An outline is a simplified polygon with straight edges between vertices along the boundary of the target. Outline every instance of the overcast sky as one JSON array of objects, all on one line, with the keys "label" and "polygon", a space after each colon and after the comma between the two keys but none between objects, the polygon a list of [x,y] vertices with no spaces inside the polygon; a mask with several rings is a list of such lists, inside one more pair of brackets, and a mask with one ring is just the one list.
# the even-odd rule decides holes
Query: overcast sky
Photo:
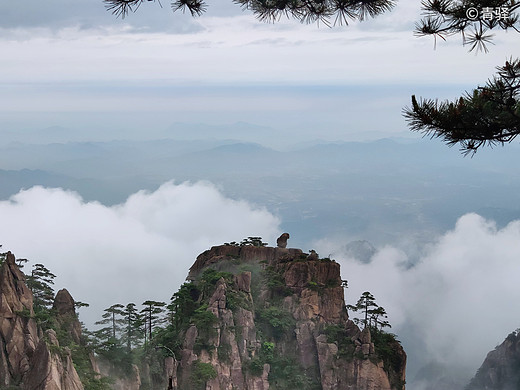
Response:
[{"label": "overcast sky", "polygon": [[283,20],[275,24],[262,23],[230,1],[218,0],[211,2],[206,14],[196,19],[177,11],[174,15],[165,1],[161,9],[157,3],[145,2],[138,12],[121,21],[106,11],[101,0],[74,0],[74,8],[65,0],[25,1],[0,3],[0,100],[0,125],[13,129],[53,126],[83,126],[132,127],[136,122],[165,127],[175,121],[225,123],[244,121],[273,126],[302,129],[315,134],[327,133],[318,123],[328,122],[332,138],[341,138],[353,131],[386,131],[391,134],[407,131],[401,115],[402,107],[409,104],[412,93],[427,97],[454,98],[465,90],[484,83],[513,51],[517,42],[514,34],[498,33],[490,54],[469,54],[458,36],[439,42],[435,51],[433,39],[413,37],[413,26],[420,16],[419,1],[402,0],[392,12],[370,21],[332,28]]}]

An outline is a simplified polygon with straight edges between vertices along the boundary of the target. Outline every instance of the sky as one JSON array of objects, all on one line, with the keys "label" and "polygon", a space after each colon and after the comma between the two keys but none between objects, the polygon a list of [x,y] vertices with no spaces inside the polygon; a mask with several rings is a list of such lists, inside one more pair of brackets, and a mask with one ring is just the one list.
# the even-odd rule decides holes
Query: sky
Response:
[{"label": "sky", "polygon": [[411,94],[428,97],[453,98],[487,80],[498,66],[512,54],[516,38],[512,33],[498,33],[490,54],[469,54],[458,36],[438,42],[434,50],[434,39],[413,37],[413,26],[420,16],[419,1],[401,0],[392,12],[362,23],[354,22],[344,28],[309,25],[283,19],[273,24],[260,22],[230,1],[218,0],[210,3],[206,14],[196,19],[181,12],[173,13],[166,4],[147,2],[135,13],[122,20],[116,18],[106,11],[101,0],[76,0],[76,7],[60,0],[46,1],[27,0],[16,3],[3,2],[0,6],[1,93],[0,124],[13,130],[59,125],[87,130],[95,127],[132,130],[144,126],[166,127],[175,121],[189,122],[233,123],[243,121],[279,127],[289,136],[345,138],[353,131],[382,131],[379,117],[385,116],[384,131],[391,135],[406,132],[400,109],[409,104]]},{"label": "sky", "polygon": [[[27,132],[56,125],[71,129],[71,141],[99,137],[101,128],[106,137],[147,139],[150,129],[165,129],[177,122],[223,125],[242,121],[275,128],[284,144],[310,139],[347,140],[375,134],[379,137],[410,136],[401,113],[413,94],[425,97],[454,98],[484,82],[518,49],[518,35],[497,33],[489,53],[469,53],[456,35],[434,45],[433,39],[413,37],[413,28],[420,15],[419,0],[401,0],[392,12],[366,22],[331,28],[283,20],[273,24],[262,23],[230,1],[214,0],[205,15],[195,19],[149,1],[123,21],[109,14],[99,0],[46,0],[0,1],[0,132]],[[56,288],[67,287],[75,298],[92,304],[92,310],[82,309],[82,320],[92,323],[103,309],[118,301],[167,300],[183,280],[196,255],[211,246],[253,235],[274,243],[283,222],[272,211],[247,201],[228,198],[212,183],[171,181],[154,191],[132,193],[125,202],[112,206],[82,200],[79,194],[64,189],[33,187],[0,202],[0,243],[18,256],[43,263],[58,275]],[[405,331],[420,341],[430,356],[450,363],[463,361],[474,372],[488,351],[519,325],[512,312],[494,304],[505,295],[518,302],[516,259],[520,256],[520,229],[518,221],[501,228],[475,214],[461,215],[456,225],[421,249],[417,264],[410,268],[409,255],[395,244],[380,248],[370,264],[363,264],[342,252],[341,243],[318,239],[308,245],[323,255],[332,253],[342,265],[343,277],[350,282],[347,298],[369,289],[389,313],[396,332]],[[91,288],[94,273],[97,289]]]}]

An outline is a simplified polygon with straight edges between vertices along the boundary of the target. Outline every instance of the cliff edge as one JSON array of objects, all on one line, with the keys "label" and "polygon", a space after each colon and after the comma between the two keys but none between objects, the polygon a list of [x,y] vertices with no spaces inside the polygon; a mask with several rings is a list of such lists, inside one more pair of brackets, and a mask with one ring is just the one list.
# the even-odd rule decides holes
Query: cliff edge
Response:
[{"label": "cliff edge", "polygon": [[349,318],[345,305],[339,264],[329,259],[320,259],[315,252],[308,255],[297,249],[243,245],[224,245],[213,247],[199,255],[189,272],[188,280],[174,296],[173,306],[180,319],[176,325],[178,344],[172,345],[178,360],[173,381],[181,388],[215,390],[321,389],[326,390],[405,390],[405,377],[406,355],[396,338],[374,338],[369,329],[360,330]]},{"label": "cliff edge", "polygon": [[[50,329],[44,333],[38,326],[34,318],[33,295],[25,283],[25,277],[15,262],[15,257],[11,252],[7,252],[3,263],[0,267],[0,387],[8,387],[12,389],[33,390],[83,390],[83,386],[72,362],[70,349],[60,347],[55,331]],[[78,335],[79,322],[75,316],[68,319],[68,323],[76,330],[76,335],[79,341],[80,332]],[[70,295],[65,289],[60,296]]]}]

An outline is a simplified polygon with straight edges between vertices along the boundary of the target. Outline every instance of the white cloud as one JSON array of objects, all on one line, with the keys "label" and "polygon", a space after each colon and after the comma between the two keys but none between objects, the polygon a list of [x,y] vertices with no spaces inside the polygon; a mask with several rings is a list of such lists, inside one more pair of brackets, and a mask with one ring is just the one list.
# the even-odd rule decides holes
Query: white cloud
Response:
[{"label": "white cloud", "polygon": [[91,324],[100,317],[103,309],[115,303],[141,303],[147,299],[168,300],[184,280],[190,267],[198,254],[212,246],[231,241],[239,241],[246,236],[260,236],[272,244],[279,233],[277,218],[264,209],[255,208],[246,202],[226,198],[210,183],[176,184],[168,182],[152,193],[143,191],[130,196],[125,203],[110,208],[96,202],[85,203],[78,194],[60,189],[36,187],[20,192],[7,201],[0,202],[0,235],[4,249],[12,251],[18,257],[27,257],[31,264],[42,263],[56,275],[56,289],[66,287],[76,299],[90,303],[92,307],[82,310],[82,319]]},{"label": "white cloud", "polygon": [[425,363],[434,360],[475,373],[487,354],[511,332],[520,326],[520,317],[515,309],[517,303],[520,299],[520,266],[520,221],[515,221],[499,230],[494,223],[474,214],[467,214],[459,219],[454,229],[446,233],[434,243],[424,249],[425,255],[411,268],[407,267],[408,259],[404,251],[391,247],[382,248],[373,258],[369,264],[363,264],[338,252],[333,256],[342,264],[342,277],[350,281],[346,299],[353,304],[362,292],[368,290],[374,294],[377,302],[387,310],[393,331],[397,333],[405,346],[413,344],[417,339],[421,340],[426,349],[408,350],[411,364]]}]

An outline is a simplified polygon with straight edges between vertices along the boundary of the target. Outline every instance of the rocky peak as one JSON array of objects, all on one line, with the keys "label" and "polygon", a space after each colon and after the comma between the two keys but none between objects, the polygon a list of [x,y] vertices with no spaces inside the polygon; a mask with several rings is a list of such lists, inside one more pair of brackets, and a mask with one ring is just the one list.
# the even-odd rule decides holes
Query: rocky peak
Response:
[{"label": "rocky peak", "polygon": [[466,388],[468,390],[513,390],[519,388],[520,380],[520,331],[515,331],[508,335],[502,343],[492,351],[488,353],[482,365],[478,370],[475,376]]},{"label": "rocky peak", "polygon": [[241,263],[253,263],[266,262],[272,264],[283,258],[296,258],[300,256],[306,256],[300,249],[290,248],[259,247],[248,245],[241,246],[233,245],[222,245],[215,246],[199,255],[189,271],[188,279],[193,279],[204,269],[214,264],[229,261],[235,259],[239,259]]},{"label": "rocky peak", "polygon": [[32,317],[34,315],[32,294],[25,283],[25,277],[16,264],[14,255],[8,251],[4,264],[0,268],[0,384],[5,387],[14,384],[27,374],[30,366],[30,362],[39,340],[36,323]]},{"label": "rocky peak", "polygon": [[57,311],[58,315],[76,315],[75,310],[75,302],[69,292],[65,289],[60,289],[57,294],[54,301],[53,308]]},{"label": "rocky peak", "polygon": [[[179,336],[185,342],[177,355],[181,357],[176,375],[180,385],[188,388],[192,386],[214,390],[275,390],[288,388],[334,390],[345,389],[368,390],[404,390],[406,355],[396,340],[380,341],[382,337],[372,337],[368,329],[362,331],[347,317],[339,264],[329,259],[320,259],[316,253],[304,254],[300,249],[263,247],[250,245],[224,245],[213,247],[199,255],[190,270],[188,278],[200,292],[197,300],[190,305],[186,317],[192,316]],[[207,376],[205,380],[196,379],[203,373]],[[204,314],[203,309],[212,314]]]},{"label": "rocky peak", "polygon": [[[43,335],[34,318],[33,297],[32,293],[25,283],[25,276],[16,264],[14,255],[8,251],[5,261],[0,268],[0,387],[8,387],[19,388],[23,390],[83,390],[83,387],[72,362],[70,350],[59,345],[55,332],[51,329]],[[70,317],[73,311],[74,301],[65,296],[70,294],[60,293],[60,302],[65,304],[58,304],[62,319],[71,317],[71,325],[73,320],[78,321],[76,316]],[[72,312],[69,310],[72,301]]]},{"label": "rocky peak", "polygon": [[66,330],[74,342],[79,345],[81,342],[81,337],[82,331],[80,322],[75,311],[75,302],[67,289],[60,289],[56,295],[54,300],[53,307],[57,314],[57,320],[62,329]]}]

